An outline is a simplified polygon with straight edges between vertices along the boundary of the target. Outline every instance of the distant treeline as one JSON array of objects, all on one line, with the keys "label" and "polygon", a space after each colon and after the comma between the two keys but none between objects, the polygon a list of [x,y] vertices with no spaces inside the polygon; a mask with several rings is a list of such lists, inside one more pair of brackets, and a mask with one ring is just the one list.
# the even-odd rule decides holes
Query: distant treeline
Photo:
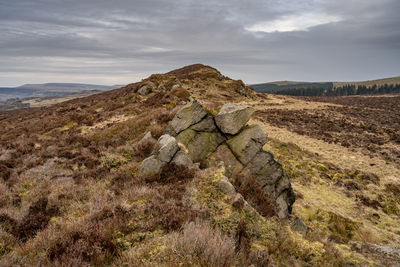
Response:
[{"label": "distant treeline", "polygon": [[362,85],[357,85],[352,84],[336,87],[332,87],[330,88],[326,86],[321,87],[315,86],[311,87],[307,86],[302,87],[284,88],[280,89],[268,90],[269,93],[284,95],[297,96],[344,96],[355,95],[378,94],[383,94],[400,93],[400,84],[388,84],[368,86]]}]

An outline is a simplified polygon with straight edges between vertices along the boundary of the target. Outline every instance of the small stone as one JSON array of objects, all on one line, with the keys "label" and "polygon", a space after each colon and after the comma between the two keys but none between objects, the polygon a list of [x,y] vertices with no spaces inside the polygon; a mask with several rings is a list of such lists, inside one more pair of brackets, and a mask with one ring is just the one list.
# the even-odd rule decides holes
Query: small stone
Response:
[{"label": "small stone", "polygon": [[147,158],[142,162],[139,172],[141,176],[152,176],[160,173],[165,163],[157,159],[154,155]]},{"label": "small stone", "polygon": [[160,137],[158,141],[160,145],[160,148],[158,154],[158,159],[162,161],[167,163],[171,161],[171,160],[179,149],[179,147],[176,139],[173,137],[169,135],[165,134]]},{"label": "small stone", "polygon": [[254,111],[254,109],[250,106],[244,105],[246,106],[238,106],[234,104],[225,104],[221,109],[221,111],[215,116],[215,120],[218,127],[223,133],[228,134],[235,135],[246,125]]}]

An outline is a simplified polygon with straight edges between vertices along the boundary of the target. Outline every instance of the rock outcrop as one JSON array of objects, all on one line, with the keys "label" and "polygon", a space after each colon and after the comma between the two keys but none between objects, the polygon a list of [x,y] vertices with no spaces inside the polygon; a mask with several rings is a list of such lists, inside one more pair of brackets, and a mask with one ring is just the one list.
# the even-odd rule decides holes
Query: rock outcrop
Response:
[{"label": "rock outcrop", "polygon": [[[162,146],[160,150],[168,144],[168,158],[159,152],[158,155],[143,161],[141,173],[147,172],[149,163],[153,164],[158,171],[156,159],[163,163],[170,158],[172,153],[178,145],[172,145],[177,142],[182,144],[187,148],[188,155],[181,150],[176,150],[174,157],[177,162],[199,162],[210,166],[222,161],[225,165],[226,175],[230,180],[254,178],[257,183],[253,184],[266,192],[275,202],[276,213],[281,218],[286,218],[290,214],[295,198],[288,176],[284,172],[281,165],[275,159],[271,152],[262,149],[267,140],[267,135],[259,125],[247,125],[251,115],[254,111],[252,107],[246,106],[237,106],[233,104],[225,104],[219,113],[214,117],[207,112],[197,101],[193,100],[182,108],[170,122],[166,130],[168,136],[161,137],[159,141]],[[224,190],[233,192],[232,189],[222,183]],[[177,139],[173,143],[172,138]]]}]

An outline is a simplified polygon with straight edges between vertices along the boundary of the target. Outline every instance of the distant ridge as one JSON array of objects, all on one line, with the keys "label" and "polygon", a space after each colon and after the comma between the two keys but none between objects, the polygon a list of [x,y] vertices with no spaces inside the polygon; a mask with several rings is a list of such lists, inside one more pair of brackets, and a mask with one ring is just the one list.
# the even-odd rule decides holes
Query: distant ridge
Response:
[{"label": "distant ridge", "polygon": [[122,85],[113,85],[109,86],[103,85],[90,84],[76,83],[45,83],[43,84],[25,84],[21,86],[15,87],[15,88],[20,89],[24,89],[45,90],[96,90],[101,90],[101,91],[114,89],[122,87]]},{"label": "distant ridge", "polygon": [[280,94],[298,96],[336,96],[349,95],[372,94],[398,93],[400,89],[400,76],[380,79],[375,80],[347,82],[307,82],[285,81],[280,81],[248,85],[258,92]]},{"label": "distant ridge", "polygon": [[0,87],[0,102],[5,101],[11,99],[23,99],[35,97],[43,97],[59,95],[65,95],[74,93],[78,93],[86,91],[90,91],[97,92],[106,91],[122,87],[122,85],[110,85],[112,86],[90,84],[76,83],[46,83],[42,84],[26,84],[16,87]]}]

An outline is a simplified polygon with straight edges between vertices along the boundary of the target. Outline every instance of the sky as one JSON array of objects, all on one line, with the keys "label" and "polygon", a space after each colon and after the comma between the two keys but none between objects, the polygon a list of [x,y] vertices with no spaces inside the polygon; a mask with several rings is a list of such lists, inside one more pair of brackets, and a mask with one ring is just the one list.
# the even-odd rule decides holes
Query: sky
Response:
[{"label": "sky", "polygon": [[308,81],[354,81],[396,76],[400,76],[400,0],[201,0],[0,0],[0,86],[16,86],[27,83],[64,82],[74,82],[100,84],[125,84],[138,81],[154,73],[162,73],[191,64],[200,63],[213,66],[229,77],[242,80],[247,84],[283,80]]}]

